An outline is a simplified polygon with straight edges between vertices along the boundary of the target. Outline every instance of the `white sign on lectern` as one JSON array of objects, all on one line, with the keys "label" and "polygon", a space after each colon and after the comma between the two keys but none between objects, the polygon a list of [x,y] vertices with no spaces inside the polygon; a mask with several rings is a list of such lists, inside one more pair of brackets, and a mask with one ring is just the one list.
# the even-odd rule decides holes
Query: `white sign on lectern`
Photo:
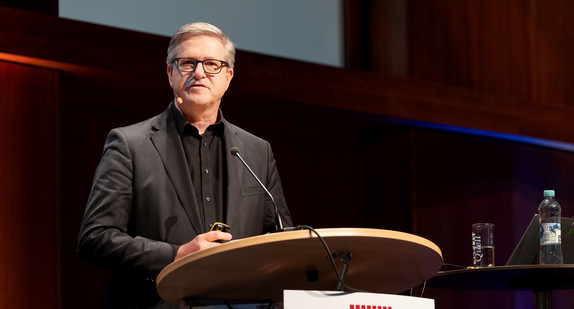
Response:
[{"label": "white sign on lectern", "polygon": [[291,290],[285,290],[283,299],[284,309],[315,309],[319,308],[340,309],[435,309],[434,300],[420,297],[373,293],[365,293],[361,292],[354,293],[331,291],[292,290]]}]

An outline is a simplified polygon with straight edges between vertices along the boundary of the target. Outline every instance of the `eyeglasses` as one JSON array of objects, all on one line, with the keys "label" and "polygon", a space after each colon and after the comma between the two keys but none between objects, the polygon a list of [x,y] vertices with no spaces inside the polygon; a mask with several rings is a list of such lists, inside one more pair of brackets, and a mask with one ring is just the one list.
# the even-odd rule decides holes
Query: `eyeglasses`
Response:
[{"label": "eyeglasses", "polygon": [[228,63],[224,61],[213,59],[200,60],[184,57],[179,58],[175,58],[174,62],[178,69],[182,72],[195,72],[198,63],[201,63],[204,71],[208,74],[216,74],[220,73],[223,67],[228,65]]}]

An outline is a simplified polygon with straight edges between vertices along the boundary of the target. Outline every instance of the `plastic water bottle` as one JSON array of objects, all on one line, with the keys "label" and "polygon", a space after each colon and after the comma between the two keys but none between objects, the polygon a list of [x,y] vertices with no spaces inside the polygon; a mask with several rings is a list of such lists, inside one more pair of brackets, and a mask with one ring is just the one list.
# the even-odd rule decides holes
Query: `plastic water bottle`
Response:
[{"label": "plastic water bottle", "polygon": [[562,264],[563,260],[561,242],[561,206],[555,199],[555,190],[544,190],[544,199],[540,204],[538,208],[540,228],[540,245],[539,264]]}]

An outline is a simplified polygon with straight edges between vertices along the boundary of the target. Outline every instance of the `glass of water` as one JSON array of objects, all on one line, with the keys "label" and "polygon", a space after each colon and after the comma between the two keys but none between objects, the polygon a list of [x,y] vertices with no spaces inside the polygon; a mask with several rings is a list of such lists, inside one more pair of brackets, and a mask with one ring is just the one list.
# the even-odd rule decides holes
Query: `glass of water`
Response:
[{"label": "glass of water", "polygon": [[494,266],[494,247],[493,230],[494,224],[490,223],[476,223],[472,225],[472,239],[473,261],[473,267],[477,268],[486,267],[490,267]]}]

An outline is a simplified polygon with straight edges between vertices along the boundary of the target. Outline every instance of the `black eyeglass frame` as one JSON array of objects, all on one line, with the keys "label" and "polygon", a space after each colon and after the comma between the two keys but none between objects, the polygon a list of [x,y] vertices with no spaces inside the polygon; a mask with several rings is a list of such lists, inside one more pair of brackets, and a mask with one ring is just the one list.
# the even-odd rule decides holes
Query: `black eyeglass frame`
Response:
[{"label": "black eyeglass frame", "polygon": [[[198,63],[201,63],[203,69],[206,74],[214,75],[217,74],[221,73],[221,72],[225,66],[229,67],[229,66],[228,62],[222,60],[214,59],[209,59],[199,60],[187,57],[177,57],[179,58],[175,58],[173,62],[179,71],[184,72],[193,72],[197,69],[198,65]],[[216,61],[221,63],[221,65],[218,72],[207,72],[205,69],[204,62],[206,61]],[[191,70],[182,70],[179,65],[178,61],[182,59],[194,60],[193,61],[193,67],[195,67]]]}]

